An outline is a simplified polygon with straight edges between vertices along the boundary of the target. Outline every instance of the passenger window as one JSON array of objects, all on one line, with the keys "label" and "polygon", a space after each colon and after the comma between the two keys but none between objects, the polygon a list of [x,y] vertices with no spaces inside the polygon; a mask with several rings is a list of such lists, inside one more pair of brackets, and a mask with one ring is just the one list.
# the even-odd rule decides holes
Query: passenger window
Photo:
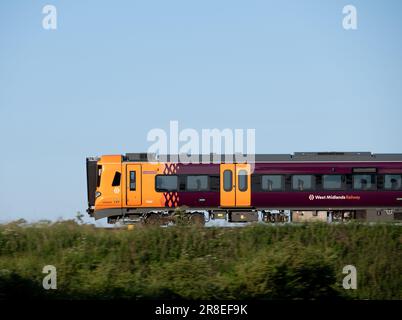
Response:
[{"label": "passenger window", "polygon": [[242,192],[246,191],[248,187],[247,178],[247,171],[245,170],[239,170],[238,175],[239,191],[243,191]]},{"label": "passenger window", "polygon": [[121,173],[119,172],[115,172],[115,173],[112,184],[113,187],[120,186]]},{"label": "passenger window", "polygon": [[384,189],[389,190],[400,190],[402,185],[402,175],[391,174],[393,175],[386,174],[384,180]]},{"label": "passenger window", "polygon": [[375,177],[374,175],[362,174],[356,174],[358,175],[353,175],[353,188],[356,190],[373,190],[375,186]]},{"label": "passenger window", "polygon": [[296,175],[292,176],[292,189],[295,190],[301,191],[310,190],[314,189],[315,183],[315,177],[311,175]]},{"label": "passenger window", "polygon": [[208,189],[208,176],[203,176],[199,175],[201,176],[187,176],[186,187],[188,191],[207,191]]},{"label": "passenger window", "polygon": [[262,190],[269,191],[279,191],[283,189],[283,179],[281,175],[263,175],[261,179],[261,186]]},{"label": "passenger window", "polygon": [[343,176],[341,175],[323,175],[322,179],[323,185],[323,189],[330,190],[338,190],[342,189],[343,180]]},{"label": "passenger window", "polygon": [[136,189],[136,171],[130,171],[130,177],[129,181],[130,191],[135,191]]},{"label": "passenger window", "polygon": [[224,191],[228,192],[232,190],[232,184],[233,186],[232,179],[232,171],[230,170],[225,170],[223,174],[224,182],[224,186],[223,184]]},{"label": "passenger window", "polygon": [[156,176],[156,191],[162,192],[177,191],[178,183],[178,177],[175,175],[164,175],[166,176],[158,175],[160,176]]}]

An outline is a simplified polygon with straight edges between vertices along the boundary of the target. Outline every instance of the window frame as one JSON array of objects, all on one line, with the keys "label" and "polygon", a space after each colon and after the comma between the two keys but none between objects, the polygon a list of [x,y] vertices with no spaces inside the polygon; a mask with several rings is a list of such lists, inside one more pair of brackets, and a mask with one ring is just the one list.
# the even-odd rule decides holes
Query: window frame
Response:
[{"label": "window frame", "polygon": [[[383,183],[382,190],[387,191],[401,191],[402,189],[402,174],[400,173],[386,173],[384,174],[383,175]],[[388,188],[385,187],[386,176],[399,176],[401,180],[400,179],[400,184],[399,188],[396,189]]]},{"label": "window frame", "polygon": [[[295,192],[307,192],[314,191],[316,190],[316,186],[317,178],[315,174],[293,174],[289,176],[291,177],[290,181],[291,185],[290,186],[292,191]],[[311,188],[305,188],[302,190],[301,190],[298,188],[294,188],[293,183],[293,178],[296,176],[308,176],[312,178]]]},{"label": "window frame", "polygon": [[[179,190],[179,176],[177,175],[168,175],[158,174],[160,175],[155,175],[154,187],[156,192],[178,192]],[[157,186],[157,183],[158,177],[176,177],[176,189],[172,190],[163,189],[159,189]]]},{"label": "window frame", "polygon": [[[377,174],[369,173],[358,173],[356,174],[352,174],[352,190],[355,191],[360,191],[364,192],[367,191],[377,191],[378,188],[377,187],[378,176]],[[374,182],[370,182],[371,184],[371,188],[367,189],[356,189],[355,186],[355,177],[358,176],[367,176],[374,177]]]},{"label": "window frame", "polygon": [[[237,172],[238,186],[238,191],[242,192],[246,192],[247,191],[249,186],[248,185],[248,174],[247,170],[243,169],[239,169]],[[240,188],[240,176],[242,176],[242,179],[245,178],[245,188]],[[246,174],[240,174],[240,172],[244,172]]]},{"label": "window frame", "polygon": [[[284,191],[285,187],[285,176],[282,174],[261,174],[260,177],[260,187],[262,192],[279,192]],[[263,188],[263,177],[266,176],[279,176],[281,179],[281,188],[279,189],[275,189],[271,190]]]},{"label": "window frame", "polygon": [[[129,190],[132,191],[136,191],[136,171],[134,170],[130,170],[129,173]],[[132,188],[132,182],[133,184],[131,173],[134,173],[134,188]]]},{"label": "window frame", "polygon": [[[114,174],[111,186],[114,187],[119,187],[121,184],[121,172],[119,171],[115,171],[115,174]],[[118,180],[118,183],[115,181]]]},{"label": "window frame", "polygon": [[103,169],[103,166],[101,165],[97,165],[97,185],[96,185],[98,189],[101,185],[101,181]]},{"label": "window frame", "polygon": [[[186,174],[188,175],[184,175],[185,179],[185,192],[207,192],[211,191],[210,188],[210,176],[207,174]],[[199,177],[197,176],[206,177],[207,179],[207,185],[206,189],[199,189],[201,190],[193,189],[189,189],[188,186],[188,178],[191,177]]]},{"label": "window frame", "polygon": [[[233,171],[229,169],[227,169],[223,171],[223,186],[222,186],[224,191],[227,192],[231,192],[233,189]],[[227,189],[226,186],[226,181],[225,176],[226,172],[229,172],[230,174],[230,189]]]},{"label": "window frame", "polygon": [[[346,176],[343,174],[322,174],[321,177],[321,186],[323,191],[341,191],[346,189]],[[325,176],[340,176],[341,180],[341,184],[340,188],[325,188],[325,184],[324,179]]]}]

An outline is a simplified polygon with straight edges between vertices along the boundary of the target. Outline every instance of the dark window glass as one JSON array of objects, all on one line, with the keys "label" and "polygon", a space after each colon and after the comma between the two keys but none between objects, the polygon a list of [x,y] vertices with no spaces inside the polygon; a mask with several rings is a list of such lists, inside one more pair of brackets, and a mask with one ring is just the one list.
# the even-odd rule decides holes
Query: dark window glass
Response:
[{"label": "dark window glass", "polygon": [[342,175],[323,175],[322,180],[323,185],[323,189],[330,190],[338,190],[342,189],[342,182],[343,178]]},{"label": "dark window glass", "polygon": [[223,174],[224,176],[224,187],[223,185],[224,191],[231,191],[232,189],[232,184],[233,186],[232,179],[232,171],[230,170],[225,170]]},{"label": "dark window glass", "polygon": [[185,176],[178,176],[179,187],[179,191],[185,191],[186,189],[186,180],[187,180]]},{"label": "dark window glass", "polygon": [[356,174],[358,175],[353,175],[353,189],[358,190],[371,190],[375,189],[375,177],[374,175],[364,174]]},{"label": "dark window glass", "polygon": [[102,167],[103,166],[99,165],[97,167],[97,187],[99,187],[101,183],[101,179]]},{"label": "dark window glass", "polygon": [[295,190],[301,191],[310,190],[314,189],[315,181],[315,177],[311,175],[296,175],[292,176],[292,189]]},{"label": "dark window glass", "polygon": [[391,190],[400,190],[402,185],[402,175],[392,174],[393,175],[387,174],[384,178],[384,189]]},{"label": "dark window glass", "polygon": [[192,191],[204,191],[208,190],[208,176],[204,175],[206,176],[196,175],[198,176],[187,176],[186,187],[187,185],[187,190]]},{"label": "dark window glass", "polygon": [[279,191],[283,189],[283,179],[281,175],[263,175],[261,179],[261,188],[266,191]]},{"label": "dark window glass", "polygon": [[129,183],[130,187],[130,191],[135,191],[136,189],[136,171],[130,171]]},{"label": "dark window glass", "polygon": [[175,175],[168,175],[164,176],[156,176],[156,190],[159,191],[163,192],[168,191],[177,191],[178,183],[178,177]]},{"label": "dark window glass", "polygon": [[120,172],[116,172],[113,179],[112,186],[120,186],[121,173]]},{"label": "dark window glass", "polygon": [[239,191],[246,191],[248,187],[247,178],[247,171],[245,170],[239,170],[238,175]]},{"label": "dark window glass", "polygon": [[209,176],[210,188],[211,191],[214,191],[219,192],[220,190],[220,179],[219,175],[212,175],[214,176]]}]

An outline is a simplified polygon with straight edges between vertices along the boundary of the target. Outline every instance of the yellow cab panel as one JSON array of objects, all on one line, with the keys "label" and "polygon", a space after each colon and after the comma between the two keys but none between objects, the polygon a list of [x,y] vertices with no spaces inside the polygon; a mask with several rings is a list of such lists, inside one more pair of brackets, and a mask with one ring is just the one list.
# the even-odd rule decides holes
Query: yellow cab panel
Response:
[{"label": "yellow cab panel", "polygon": [[95,210],[101,209],[121,207],[122,201],[122,192],[121,188],[122,172],[122,156],[102,156],[98,162],[97,171],[97,183],[95,205]]}]

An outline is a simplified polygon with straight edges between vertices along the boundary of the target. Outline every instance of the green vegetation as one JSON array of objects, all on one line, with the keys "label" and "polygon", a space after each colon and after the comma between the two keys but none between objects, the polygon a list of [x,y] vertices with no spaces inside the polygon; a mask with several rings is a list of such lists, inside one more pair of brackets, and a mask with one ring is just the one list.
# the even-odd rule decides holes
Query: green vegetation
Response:
[{"label": "green vegetation", "polygon": [[[45,222],[29,225],[20,221],[0,226],[0,298],[17,297],[84,299],[128,298],[133,299],[173,298],[194,299],[396,299],[402,299],[401,226],[386,224],[371,225],[354,223],[337,225],[317,224],[268,226],[259,224],[242,228],[199,228],[186,226],[165,228],[153,227],[130,230],[113,230],[97,229],[90,225],[80,225],[73,221],[53,223]],[[350,264],[357,268],[358,290],[342,289],[343,267]],[[42,268],[46,265],[54,265],[57,269],[57,290],[43,290],[42,285],[43,276]]]}]

